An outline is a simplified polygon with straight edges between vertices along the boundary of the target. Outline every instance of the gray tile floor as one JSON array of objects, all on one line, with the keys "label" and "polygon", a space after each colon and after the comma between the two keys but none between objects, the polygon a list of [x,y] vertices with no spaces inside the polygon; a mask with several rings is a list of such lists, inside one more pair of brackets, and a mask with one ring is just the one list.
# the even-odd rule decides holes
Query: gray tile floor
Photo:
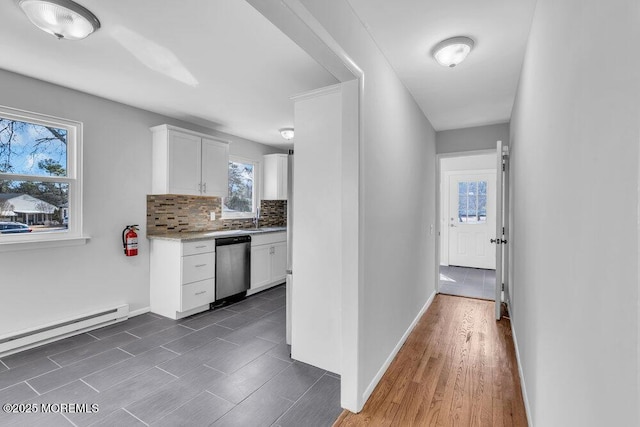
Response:
[{"label": "gray tile floor", "polygon": [[491,300],[495,300],[495,270],[490,270],[452,266],[440,266],[440,280],[439,289],[440,293],[459,296]]},{"label": "gray tile floor", "polygon": [[[285,339],[285,288],[281,286],[247,298],[237,304],[176,321],[148,313],[117,324],[72,337],[0,359],[0,404],[26,404],[38,409],[37,413],[15,414],[0,411],[0,425],[5,426],[225,426],[292,426],[301,427],[330,426],[340,414],[340,376],[290,359]],[[72,411],[56,404],[97,404],[97,411]],[[42,413],[43,407],[51,412]]]}]

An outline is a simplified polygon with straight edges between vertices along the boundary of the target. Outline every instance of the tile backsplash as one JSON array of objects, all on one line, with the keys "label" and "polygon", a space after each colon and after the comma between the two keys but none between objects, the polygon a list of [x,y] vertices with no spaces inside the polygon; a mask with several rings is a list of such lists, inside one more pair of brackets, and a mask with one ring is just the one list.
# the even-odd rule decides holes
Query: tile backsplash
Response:
[{"label": "tile backsplash", "polygon": [[[191,196],[185,195],[147,195],[147,235],[154,235],[181,232],[210,231],[245,228],[250,228],[254,226],[252,219],[221,219],[221,198],[217,197]],[[261,200],[260,205],[261,212],[260,219],[260,226],[286,226],[286,220],[287,204],[286,200]],[[210,221],[210,212],[215,212],[216,220]]]}]

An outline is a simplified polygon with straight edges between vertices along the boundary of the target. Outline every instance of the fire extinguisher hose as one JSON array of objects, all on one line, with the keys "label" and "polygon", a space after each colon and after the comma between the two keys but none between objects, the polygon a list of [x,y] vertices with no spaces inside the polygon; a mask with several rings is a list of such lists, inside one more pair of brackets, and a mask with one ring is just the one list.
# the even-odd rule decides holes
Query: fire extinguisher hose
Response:
[{"label": "fire extinguisher hose", "polygon": [[122,238],[123,250],[126,255],[126,245],[125,236],[128,230],[129,230],[129,226],[126,226],[122,232]]}]

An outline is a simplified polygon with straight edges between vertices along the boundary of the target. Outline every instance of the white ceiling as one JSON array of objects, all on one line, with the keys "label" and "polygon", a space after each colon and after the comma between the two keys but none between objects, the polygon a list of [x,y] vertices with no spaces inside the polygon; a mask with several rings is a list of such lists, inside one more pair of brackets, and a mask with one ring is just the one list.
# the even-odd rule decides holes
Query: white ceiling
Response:
[{"label": "white ceiling", "polygon": [[[509,121],[536,0],[358,0],[347,0],[372,36],[400,78],[416,100],[436,130],[442,130],[505,122]],[[430,54],[434,45],[445,39],[461,35],[471,37],[475,42],[475,47],[466,60],[455,68],[451,69],[438,65]]]},{"label": "white ceiling", "polygon": [[[23,14],[15,1],[0,2],[0,14],[4,17],[0,32],[3,42],[0,68],[12,71],[271,145],[287,146],[276,129],[293,125],[293,108],[288,96],[336,83],[336,79],[248,3],[241,0],[193,0],[171,1],[145,0],[78,0],[100,18],[102,28],[83,41],[60,41],[34,27]],[[441,130],[509,121],[534,6],[536,0],[393,0],[347,0],[436,129]],[[430,55],[431,48],[441,40],[458,35],[468,35],[476,41],[476,46],[466,61],[452,70],[439,66]]]},{"label": "white ceiling", "polygon": [[146,0],[76,0],[95,14],[101,22],[101,29],[82,41],[58,40],[33,26],[13,0],[0,2],[2,53],[0,57],[0,68],[58,84],[78,90],[275,146],[287,144],[278,133],[279,128],[293,125],[293,106],[289,96],[336,83],[336,79],[244,0],[192,0],[170,1]]}]

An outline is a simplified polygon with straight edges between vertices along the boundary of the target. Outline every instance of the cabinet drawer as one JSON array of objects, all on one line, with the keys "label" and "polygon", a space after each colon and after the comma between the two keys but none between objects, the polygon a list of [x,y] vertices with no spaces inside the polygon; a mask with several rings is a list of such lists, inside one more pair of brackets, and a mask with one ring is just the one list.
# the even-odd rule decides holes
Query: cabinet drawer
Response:
[{"label": "cabinet drawer", "polygon": [[215,276],[215,253],[207,253],[198,255],[184,256],[182,258],[182,284],[185,284],[211,278]]},{"label": "cabinet drawer", "polygon": [[213,295],[214,283],[214,279],[209,279],[183,285],[181,288],[181,311],[186,311],[209,303],[214,301]]},{"label": "cabinet drawer", "polygon": [[286,242],[287,239],[285,230],[282,232],[264,233],[260,234],[252,235],[252,247],[257,246],[275,243],[278,242]]},{"label": "cabinet drawer", "polygon": [[215,239],[207,240],[189,242],[184,242],[182,248],[182,255],[185,256],[193,255],[215,251]]}]

